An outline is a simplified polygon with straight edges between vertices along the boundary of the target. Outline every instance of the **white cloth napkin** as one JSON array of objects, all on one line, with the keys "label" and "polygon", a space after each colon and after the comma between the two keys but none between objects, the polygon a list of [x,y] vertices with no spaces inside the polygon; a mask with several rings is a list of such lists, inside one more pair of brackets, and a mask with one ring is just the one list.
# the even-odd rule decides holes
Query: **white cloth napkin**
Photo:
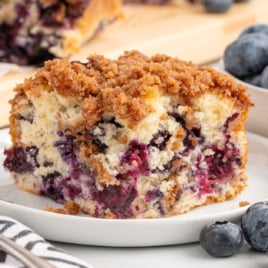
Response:
[{"label": "white cloth napkin", "polygon": [[[65,268],[92,268],[94,267],[77,258],[70,255],[62,250],[57,248],[23,224],[17,221],[12,218],[4,216],[0,216],[0,233],[16,242],[19,245],[25,248],[34,254],[44,259],[49,262],[56,267]],[[11,256],[6,254],[5,252],[0,250],[0,268],[15,267],[25,267],[21,263]]]}]

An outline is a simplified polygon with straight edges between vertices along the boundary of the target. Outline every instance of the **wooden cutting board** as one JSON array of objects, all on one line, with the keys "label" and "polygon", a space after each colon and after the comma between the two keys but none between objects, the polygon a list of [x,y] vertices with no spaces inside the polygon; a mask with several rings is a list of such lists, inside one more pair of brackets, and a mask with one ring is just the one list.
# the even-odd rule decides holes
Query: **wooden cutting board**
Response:
[{"label": "wooden cutting board", "polygon": [[[201,5],[190,5],[182,1],[180,4],[167,6],[154,6],[128,5],[124,6],[125,18],[114,22],[106,27],[105,30],[88,43],[84,45],[80,52],[72,56],[70,60],[85,60],[89,54],[95,53],[99,53],[112,58],[116,57],[124,51],[134,49],[138,50],[149,55],[157,53],[163,53],[200,64],[205,64],[221,58],[225,47],[238,36],[242,29],[257,22],[268,23],[268,4],[267,0],[252,0],[247,3],[233,5],[231,9],[225,14],[212,14],[206,13]],[[1,78],[0,91],[0,105],[1,109],[0,118],[0,128],[8,125],[8,116],[10,107],[7,101],[13,97],[13,89],[15,85],[22,82],[24,78],[32,74],[34,72],[28,72],[12,71]]]}]

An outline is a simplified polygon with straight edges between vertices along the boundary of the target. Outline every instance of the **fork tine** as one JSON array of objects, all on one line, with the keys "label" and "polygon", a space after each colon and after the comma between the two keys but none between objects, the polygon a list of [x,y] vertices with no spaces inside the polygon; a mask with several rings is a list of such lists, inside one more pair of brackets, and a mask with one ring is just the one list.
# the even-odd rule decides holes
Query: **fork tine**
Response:
[{"label": "fork tine", "polygon": [[26,267],[31,268],[54,268],[56,267],[52,265],[46,261],[39,257],[31,253],[31,252],[20,246],[10,239],[0,234],[0,248],[4,251],[18,260],[23,263]]}]

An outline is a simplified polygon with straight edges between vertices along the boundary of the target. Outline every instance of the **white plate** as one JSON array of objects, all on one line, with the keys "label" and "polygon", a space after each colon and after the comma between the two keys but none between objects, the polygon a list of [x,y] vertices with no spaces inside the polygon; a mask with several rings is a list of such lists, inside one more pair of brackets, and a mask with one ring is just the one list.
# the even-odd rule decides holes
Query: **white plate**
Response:
[{"label": "white plate", "polygon": [[[248,137],[249,141],[249,161],[247,171],[249,178],[249,186],[240,196],[233,200],[201,207],[197,208],[186,214],[167,218],[157,219],[137,219],[123,220],[99,219],[81,215],[81,216],[64,215],[43,211],[45,204],[57,205],[52,201],[44,197],[36,196],[18,189],[12,185],[8,178],[9,176],[1,166],[0,173],[0,214],[13,217],[34,229],[34,230],[47,239],[57,241],[90,245],[109,246],[127,247],[138,246],[149,246],[179,244],[198,241],[200,231],[206,224],[211,223],[217,220],[226,220],[237,221],[241,215],[245,212],[246,207],[239,207],[239,201],[248,201],[252,203],[258,201],[263,200],[268,198],[268,139],[254,134],[249,133]],[[3,149],[8,141],[7,131],[0,130],[0,160],[1,164],[3,160]]]},{"label": "white plate", "polygon": [[[267,108],[268,98],[268,89],[260,88],[262,87],[257,87],[248,83],[246,83],[233,76],[237,81],[247,86],[249,94],[255,104],[255,106],[250,109],[249,118],[246,127],[248,130],[253,132],[268,137],[268,112]],[[227,73],[232,76],[232,75],[225,70],[224,64],[223,60],[221,60],[211,66],[218,70]]]}]

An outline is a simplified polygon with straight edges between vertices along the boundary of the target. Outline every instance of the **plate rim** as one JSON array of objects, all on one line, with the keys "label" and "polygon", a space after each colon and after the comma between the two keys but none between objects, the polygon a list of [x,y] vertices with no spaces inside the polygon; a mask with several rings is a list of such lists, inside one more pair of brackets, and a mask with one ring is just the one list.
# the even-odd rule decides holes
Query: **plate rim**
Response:
[{"label": "plate rim", "polygon": [[[22,204],[14,203],[10,201],[5,200],[0,198],[0,213],[1,211],[1,204],[10,207],[15,207],[20,210],[25,210],[35,212],[38,214],[48,214],[52,215],[56,217],[62,217],[82,220],[83,221],[108,222],[123,222],[128,223],[135,222],[144,222],[149,223],[153,222],[176,221],[189,221],[189,219],[194,220],[203,220],[207,219],[207,216],[199,214],[197,215],[191,215],[189,211],[189,213],[181,214],[167,217],[157,218],[147,218],[125,219],[111,219],[99,218],[93,217],[89,215],[76,215],[56,213],[39,208],[30,207]],[[251,205],[248,205],[229,209],[227,214],[236,214],[244,211]],[[224,215],[228,211],[221,211],[217,213],[213,213],[213,216],[220,216]],[[216,205],[224,202],[218,202],[219,203],[214,203],[197,207],[196,209],[200,208],[201,209],[209,206],[210,205]],[[12,186],[16,187],[12,182],[9,184],[5,184],[5,186]],[[235,199],[223,201],[225,202],[232,201],[239,201]],[[268,193],[266,198],[262,200],[268,200]],[[30,194],[32,193],[25,192],[25,194]],[[3,186],[0,181],[0,187]],[[8,181],[8,179],[4,179],[2,180]],[[47,198],[49,202],[52,200]],[[43,199],[47,197],[42,196]]]},{"label": "plate rim", "polygon": [[[138,247],[155,246],[181,244],[197,242],[199,238],[199,234],[204,225],[219,220],[226,220],[235,221],[239,220],[242,215],[250,205],[239,207],[239,194],[235,199],[231,200],[231,204],[229,208],[221,208],[222,210],[217,213],[214,211],[207,214],[190,214],[190,212],[185,214],[168,217],[152,219],[108,219],[96,218],[86,215],[67,215],[46,211],[41,208],[35,208],[16,203],[6,201],[0,198],[0,213],[6,216],[13,217],[39,232],[45,239],[61,242],[86,245],[120,247]],[[180,228],[187,233],[187,223],[196,224],[189,238],[181,237],[172,238],[169,233],[170,238],[168,239],[162,237],[161,241],[154,240],[150,241],[152,234],[148,234],[144,241],[138,236],[140,235],[135,229],[134,232],[138,237],[132,241],[118,240],[112,240],[104,241],[104,239],[96,237],[93,241],[91,237],[83,237],[83,240],[78,241],[76,237],[64,237],[64,231],[61,231],[55,238],[55,230],[59,227],[53,226],[49,228],[54,231],[50,232],[37,226],[34,222],[39,222],[45,219],[46,224],[51,220],[62,223],[68,222],[64,228],[70,231],[73,224],[79,224],[84,227],[90,225],[99,230],[105,230],[109,227],[114,228],[121,233],[120,228],[129,227],[136,229],[142,228],[149,229],[160,229],[165,233],[165,226],[169,227],[177,232],[176,228]],[[15,187],[14,183],[8,178],[2,178],[0,181],[0,187],[5,185]],[[255,133],[250,133],[253,139],[258,138],[260,142],[265,142],[268,149],[268,139]],[[23,218],[23,214],[30,215],[34,219],[33,223],[28,219]],[[197,207],[204,210],[210,205]],[[0,137],[0,147],[6,146],[2,143]],[[234,208],[233,200],[238,204]],[[268,200],[268,194],[266,198],[258,201]],[[216,206],[222,203],[210,204]],[[126,234],[126,229],[121,231]],[[260,150],[262,156],[265,153]],[[0,134],[3,132],[0,129]],[[2,152],[0,148],[0,154]]]}]

